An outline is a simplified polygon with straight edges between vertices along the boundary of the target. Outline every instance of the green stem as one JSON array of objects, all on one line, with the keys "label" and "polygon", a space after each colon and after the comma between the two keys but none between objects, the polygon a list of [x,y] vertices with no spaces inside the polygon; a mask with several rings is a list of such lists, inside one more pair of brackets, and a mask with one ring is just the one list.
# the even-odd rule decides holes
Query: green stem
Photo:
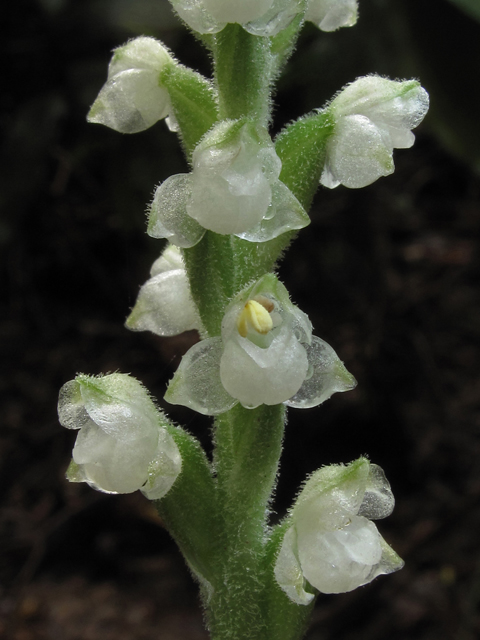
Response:
[{"label": "green stem", "polygon": [[234,409],[216,418],[214,465],[217,472],[217,485],[219,510],[223,515],[223,531],[218,553],[222,566],[222,574],[209,605],[208,617],[213,640],[258,640],[265,637],[268,627],[268,605],[265,587],[267,568],[265,564],[265,546],[268,509],[276,479],[284,430],[285,408],[281,405],[270,407],[264,405],[254,410],[249,410],[237,405]]}]

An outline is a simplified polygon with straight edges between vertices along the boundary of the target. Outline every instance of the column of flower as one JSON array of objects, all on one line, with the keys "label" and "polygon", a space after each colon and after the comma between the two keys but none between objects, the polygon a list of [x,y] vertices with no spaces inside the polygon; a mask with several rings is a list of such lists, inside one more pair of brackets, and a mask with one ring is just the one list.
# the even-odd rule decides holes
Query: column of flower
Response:
[{"label": "column of flower", "polygon": [[127,328],[169,336],[197,328],[202,339],[185,354],[164,398],[214,418],[214,451],[211,463],[195,439],[156,408],[154,402],[139,382],[127,375],[79,376],[60,390],[59,417],[65,427],[79,430],[67,478],[109,493],[127,493],[139,489],[155,504],[200,585],[212,638],[294,640],[302,636],[316,594],[346,592],[402,567],[402,562],[370,521],[390,515],[395,501],[381,469],[362,458],[348,465],[325,467],[309,477],[285,521],[273,527],[269,521],[269,507],[277,475],[287,408],[307,408],[319,405],[336,393],[353,389],[356,383],[331,346],[315,335],[308,317],[291,302],[288,292],[274,273],[275,265],[296,233],[310,223],[307,211],[319,182],[326,187],[360,188],[393,171],[393,149],[411,147],[415,138],[410,130],[419,124],[428,110],[428,96],[416,81],[393,81],[374,75],[360,78],[339,92],[327,106],[290,124],[272,141],[268,131],[273,81],[291,53],[305,19],[328,31],[356,23],[356,0],[171,0],[174,9],[210,50],[214,66],[213,82],[180,64],[161,43],[150,37],[136,38],[114,52],[106,82],[90,111],[89,120],[128,134],[143,130],[165,118],[170,129],[179,134],[191,171],[172,176],[158,186],[149,208],[148,234],[168,241],[126,322]]}]

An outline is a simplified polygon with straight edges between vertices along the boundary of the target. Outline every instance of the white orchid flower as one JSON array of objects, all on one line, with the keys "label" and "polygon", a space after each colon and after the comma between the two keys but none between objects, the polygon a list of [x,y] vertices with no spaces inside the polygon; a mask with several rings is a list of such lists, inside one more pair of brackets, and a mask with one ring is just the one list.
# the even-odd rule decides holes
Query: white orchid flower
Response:
[{"label": "white orchid flower", "polygon": [[201,321],[191,295],[190,287],[182,255],[178,247],[169,244],[162,254],[153,264],[150,272],[151,277],[141,288],[134,306],[126,322],[126,327],[134,331],[150,331],[161,336],[173,336],[194,329],[201,330]]},{"label": "white orchid flower", "polygon": [[358,15],[358,0],[308,0],[305,19],[314,23],[317,27],[326,32],[334,31],[342,27],[349,27],[356,24]]},{"label": "white orchid flower", "polygon": [[297,14],[301,12],[303,0],[170,0],[173,7],[182,19],[188,24],[190,28],[202,34],[214,34],[219,32],[229,23],[240,23],[245,30],[254,35],[261,36],[272,36],[288,26]]},{"label": "white orchid flower", "polygon": [[235,235],[251,242],[265,242],[287,231],[299,229],[308,225],[310,220],[302,206],[292,193],[279,179],[281,164],[271,140],[266,131],[256,129],[252,124],[239,121],[223,121],[204,137],[193,153],[193,170],[191,174],[178,174],[170,177],[157,188],[150,210],[148,232],[152,237],[166,238],[179,247],[186,248],[193,246],[199,242],[207,229],[223,235]]},{"label": "white orchid flower", "polygon": [[399,82],[373,75],[360,78],[345,88],[337,95],[328,108],[335,122],[334,132],[327,143],[326,162],[320,181],[326,187],[333,188],[341,184],[350,188],[359,188],[369,185],[382,176],[386,176],[394,172],[393,148],[408,148],[413,145],[415,137],[411,130],[419,125],[428,111],[429,99],[427,92],[414,80]]},{"label": "white orchid flower", "polygon": [[222,325],[221,336],[206,339],[193,346],[184,357],[165,395],[168,402],[187,406],[205,415],[215,415],[227,411],[239,402],[246,408],[255,408],[263,404],[272,405],[283,403],[296,408],[309,408],[322,403],[334,393],[354,388],[357,382],[346,369],[332,348],[322,340],[312,335],[312,326],[306,315],[290,302],[286,289],[273,274],[267,274],[235,298],[227,308]]},{"label": "white orchid flower", "polygon": [[138,381],[128,375],[116,373],[99,377],[80,375],[62,387],[59,394],[58,411],[60,423],[66,428],[79,430],[73,452],[73,460],[67,473],[68,480],[75,482],[87,482],[91,487],[106,493],[130,493],[139,489],[151,500],[162,498],[169,490],[181,471],[182,463],[178,447],[162,423],[162,416],[153,403],[147,392]]},{"label": "white orchid flower", "polygon": [[89,122],[102,124],[122,133],[135,133],[145,130],[161,119],[169,117],[171,109],[168,91],[160,83],[160,74],[166,67],[177,63],[163,44],[151,37],[138,37],[115,50],[108,69],[108,78],[91,108],[87,118]]},{"label": "white orchid flower", "polygon": [[314,597],[313,593],[306,591],[306,582],[323,593],[340,593],[347,592],[370,582],[379,575],[391,573],[402,568],[403,562],[384,540],[371,520],[383,518],[391,514],[394,507],[394,500],[390,487],[381,468],[361,458],[347,466],[335,465],[322,468],[310,477],[299,496],[289,518],[292,524],[286,532],[276,560],[274,571],[277,582],[291,600],[300,605],[307,605]]}]

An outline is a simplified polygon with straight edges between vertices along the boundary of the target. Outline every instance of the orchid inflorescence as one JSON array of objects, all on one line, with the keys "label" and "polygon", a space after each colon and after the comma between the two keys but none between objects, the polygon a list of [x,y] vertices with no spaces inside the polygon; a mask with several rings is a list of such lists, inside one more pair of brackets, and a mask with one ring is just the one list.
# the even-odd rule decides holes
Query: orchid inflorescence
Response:
[{"label": "orchid inflorescence", "polygon": [[[179,134],[191,171],[169,177],[157,187],[148,209],[148,235],[167,241],[125,324],[129,329],[169,336],[196,329],[201,339],[187,351],[167,389],[165,400],[214,418],[214,451],[211,463],[194,437],[171,421],[134,377],[118,373],[94,377],[81,374],[61,388],[58,410],[61,425],[79,431],[67,477],[108,493],[127,493],[139,490],[154,503],[200,584],[212,637],[299,639],[316,593],[344,593],[402,567],[402,561],[382,538],[371,521],[391,514],[394,497],[381,469],[363,457],[348,465],[326,466],[309,477],[284,521],[272,527],[268,508],[276,478],[287,407],[305,409],[322,404],[335,393],[353,389],[357,384],[329,343],[314,335],[309,317],[294,304],[273,269],[295,234],[310,223],[307,212],[316,186],[361,188],[394,171],[393,150],[413,145],[413,130],[428,111],[428,95],[416,80],[398,81],[372,75],[357,79],[340,91],[326,106],[286,126],[273,141],[269,134],[272,82],[290,54],[302,25],[308,20],[326,32],[353,25],[357,19],[357,0],[170,0],[174,11],[210,50],[214,64],[214,82],[180,64],[163,44],[151,37],[139,37],[114,51],[106,80],[87,118],[123,133],[141,132],[164,118],[170,130]],[[289,602],[289,622],[280,622],[284,602]]]}]

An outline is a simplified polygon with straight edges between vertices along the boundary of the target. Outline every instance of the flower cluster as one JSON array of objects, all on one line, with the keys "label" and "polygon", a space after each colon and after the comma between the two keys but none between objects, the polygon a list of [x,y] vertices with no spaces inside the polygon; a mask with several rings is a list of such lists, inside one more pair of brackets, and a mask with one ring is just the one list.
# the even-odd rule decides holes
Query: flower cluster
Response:
[{"label": "flower cluster", "polygon": [[263,404],[272,405],[283,403],[295,408],[309,408],[322,403],[334,393],[354,388],[357,382],[345,368],[332,348],[322,340],[312,335],[312,326],[306,315],[290,302],[286,289],[273,274],[267,274],[236,297],[227,308],[222,324],[221,336],[208,338],[193,346],[184,357],[165,395],[167,402],[188,406],[204,415],[215,415],[227,411],[239,402],[246,408],[254,408]]},{"label": "flower cluster", "polygon": [[313,600],[314,594],[306,590],[306,582],[322,593],[341,593],[350,591],[373,580],[377,576],[394,572],[402,568],[403,562],[380,535],[371,520],[384,518],[390,514],[394,507],[394,499],[390,487],[381,468],[362,458],[346,466],[334,465],[323,468],[312,475],[306,483],[296,502],[288,519],[290,526],[286,532],[276,560],[274,571],[277,582],[292,601],[304,606]]},{"label": "flower cluster", "polygon": [[185,248],[193,246],[199,242],[207,229],[223,235],[231,234],[252,242],[265,242],[287,231],[299,229],[308,225],[310,221],[302,206],[291,192],[279,179],[281,162],[266,131],[258,129],[248,122],[236,121],[224,121],[207,134],[195,149],[192,160],[194,170],[189,174],[179,174],[171,176],[157,188],[150,209],[148,232],[152,237],[169,239],[175,245]]},{"label": "flower cluster", "polygon": [[177,445],[165,427],[166,420],[156,408],[146,391],[137,380],[125,374],[113,374],[100,377],[80,375],[62,387],[59,394],[58,411],[60,423],[66,428],[79,430],[73,452],[73,460],[66,477],[72,482],[86,482],[95,489],[108,493],[130,493],[139,489],[151,500],[162,498],[169,490],[181,471],[182,461]]},{"label": "flower cluster", "polygon": [[325,166],[319,182],[332,189],[340,184],[350,188],[360,188],[370,184],[380,177],[394,173],[393,148],[408,148],[413,145],[415,138],[411,130],[419,125],[428,111],[429,99],[427,92],[414,80],[399,82],[373,75],[357,79],[338,94],[328,108],[335,122],[334,132],[327,144],[327,154]]}]

